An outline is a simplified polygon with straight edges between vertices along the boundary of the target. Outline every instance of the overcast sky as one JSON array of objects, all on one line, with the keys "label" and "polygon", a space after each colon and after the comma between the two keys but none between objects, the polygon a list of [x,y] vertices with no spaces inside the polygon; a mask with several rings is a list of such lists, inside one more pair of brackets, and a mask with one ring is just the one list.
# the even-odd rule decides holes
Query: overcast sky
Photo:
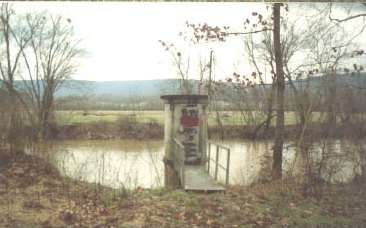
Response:
[{"label": "overcast sky", "polygon": [[[184,31],[186,21],[198,23],[206,22],[213,25],[229,25],[234,28],[240,28],[243,22],[253,11],[266,12],[265,4],[261,3],[150,3],[116,2],[18,2],[14,4],[16,12],[48,11],[55,14],[59,14],[71,20],[75,30],[75,34],[83,40],[83,46],[88,53],[84,58],[78,72],[74,77],[75,79],[92,80],[131,80],[176,78],[177,74],[168,53],[164,51],[158,40],[179,43],[181,39],[178,35],[179,31]],[[217,66],[215,70],[217,78],[225,78],[238,69],[250,68],[244,57],[244,50],[241,38],[235,38],[215,46]],[[202,55],[207,57],[209,49],[201,49]],[[194,71],[191,78],[197,77]]]}]

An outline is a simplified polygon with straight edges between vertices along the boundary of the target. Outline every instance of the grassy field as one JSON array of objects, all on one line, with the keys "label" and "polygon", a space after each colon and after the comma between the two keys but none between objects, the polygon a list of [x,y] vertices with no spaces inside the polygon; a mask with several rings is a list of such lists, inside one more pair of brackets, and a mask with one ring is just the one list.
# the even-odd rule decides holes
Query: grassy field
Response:
[{"label": "grassy field", "polygon": [[[56,111],[56,120],[59,125],[64,125],[84,123],[107,122],[114,122],[121,118],[133,118],[136,122],[141,123],[155,123],[163,125],[164,123],[164,111],[90,111],[86,113],[82,111]],[[245,124],[245,123],[240,112],[225,111],[220,113],[221,119],[223,125],[241,125]],[[285,117],[285,124],[288,125],[297,124],[296,116],[294,112],[286,112]],[[209,118],[208,122],[210,126],[217,125],[216,117],[215,113],[209,113]],[[320,113],[314,113],[314,119],[319,118]],[[265,119],[263,117],[258,117],[256,121],[260,122]],[[273,118],[272,125],[275,121]]]},{"label": "grassy field", "polygon": [[72,124],[86,123],[101,122],[114,122],[121,118],[131,117],[135,117],[137,122],[144,123],[153,123],[151,122],[162,124],[164,123],[164,115],[163,111],[92,111],[85,113],[82,111],[56,111],[56,119],[57,123],[61,125]]}]

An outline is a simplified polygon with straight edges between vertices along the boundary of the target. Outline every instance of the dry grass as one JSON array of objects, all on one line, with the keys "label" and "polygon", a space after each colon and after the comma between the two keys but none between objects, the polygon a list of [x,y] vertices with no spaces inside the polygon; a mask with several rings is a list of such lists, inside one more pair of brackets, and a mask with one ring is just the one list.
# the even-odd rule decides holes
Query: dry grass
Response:
[{"label": "dry grass", "polygon": [[199,193],[189,193],[181,191],[172,191],[161,189],[151,190],[137,189],[132,192],[112,189],[75,181],[62,177],[50,166],[39,159],[25,156],[9,163],[8,167],[3,167],[0,172],[0,227],[7,227],[136,227],[250,227],[309,226],[358,226],[366,225],[366,219],[365,185],[334,186],[327,189],[327,194],[319,200],[312,197],[304,197],[301,193],[300,186],[292,182],[274,182],[262,184],[257,184],[247,188],[232,186],[224,193],[205,194]]}]

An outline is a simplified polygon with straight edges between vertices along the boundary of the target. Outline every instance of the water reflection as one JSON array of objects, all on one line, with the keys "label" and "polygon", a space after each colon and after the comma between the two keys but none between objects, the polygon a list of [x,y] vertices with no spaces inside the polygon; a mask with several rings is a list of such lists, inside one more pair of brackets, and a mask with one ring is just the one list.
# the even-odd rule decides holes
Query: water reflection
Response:
[{"label": "water reflection", "polygon": [[315,174],[322,178],[325,181],[333,183],[337,183],[348,182],[354,179],[356,175],[361,175],[360,153],[364,152],[359,150],[359,146],[353,142],[337,140],[328,141],[330,140],[315,143],[309,147],[309,153],[311,161],[312,169],[315,170]]},{"label": "water reflection", "polygon": [[163,153],[163,145],[161,141],[145,141],[145,142],[130,140],[114,140],[112,141],[72,141],[54,142],[46,147],[51,148],[52,154],[44,153],[43,156],[47,156],[50,162],[56,166],[62,174],[80,180],[98,183],[116,188],[124,187],[129,189],[139,187],[151,188],[163,185],[163,165],[162,161]]},{"label": "water reflection", "polygon": [[[163,141],[144,140],[146,141],[131,140],[85,141],[58,141],[43,146],[42,155],[58,168],[62,174],[80,180],[98,183],[116,188],[124,187],[132,189],[137,187],[152,188],[164,185],[163,176],[164,166],[162,160],[164,152]],[[294,143],[285,143],[284,148],[284,160],[283,165],[284,173],[298,174],[303,173],[306,161],[311,160],[312,170],[325,180],[333,182],[345,182],[353,179],[356,175],[361,173],[360,159],[358,151],[353,144],[337,141],[315,143],[308,148],[308,156],[298,149]],[[226,141],[219,143],[231,148],[230,179],[230,184],[248,185],[259,180],[269,177],[270,171],[272,147],[273,143],[269,141]],[[226,174],[221,170],[218,174],[219,180],[224,183]],[[226,153],[218,157],[221,164],[226,165]],[[212,156],[216,153],[213,149]]]}]

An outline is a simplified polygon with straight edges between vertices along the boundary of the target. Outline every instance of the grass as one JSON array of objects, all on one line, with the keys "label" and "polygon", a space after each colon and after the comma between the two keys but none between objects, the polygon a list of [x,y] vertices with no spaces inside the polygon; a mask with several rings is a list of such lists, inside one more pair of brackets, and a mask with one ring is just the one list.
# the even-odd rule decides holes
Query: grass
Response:
[{"label": "grass", "polygon": [[135,115],[137,121],[143,123],[148,123],[155,122],[160,124],[164,124],[164,113],[161,111],[92,111],[85,113],[82,111],[56,111],[56,119],[57,123],[61,125],[74,124],[86,123],[101,122],[116,122],[119,118],[128,116]]},{"label": "grass", "polygon": [[[136,121],[140,123],[156,123],[162,125],[164,124],[164,111],[90,111],[86,113],[82,111],[56,111],[56,120],[59,125],[84,124],[82,123],[109,122],[116,122],[119,118],[133,115],[136,117]],[[223,125],[244,125],[240,112],[225,111],[220,113]],[[294,112],[286,112],[285,117],[285,124],[288,125],[297,124],[296,116]],[[216,116],[214,112],[209,114],[208,124],[211,126],[217,125]],[[320,113],[314,113],[314,119],[319,119]],[[264,117],[260,118],[258,116],[258,122],[264,121]],[[275,123],[275,119],[272,120],[272,125],[276,124]]]}]

